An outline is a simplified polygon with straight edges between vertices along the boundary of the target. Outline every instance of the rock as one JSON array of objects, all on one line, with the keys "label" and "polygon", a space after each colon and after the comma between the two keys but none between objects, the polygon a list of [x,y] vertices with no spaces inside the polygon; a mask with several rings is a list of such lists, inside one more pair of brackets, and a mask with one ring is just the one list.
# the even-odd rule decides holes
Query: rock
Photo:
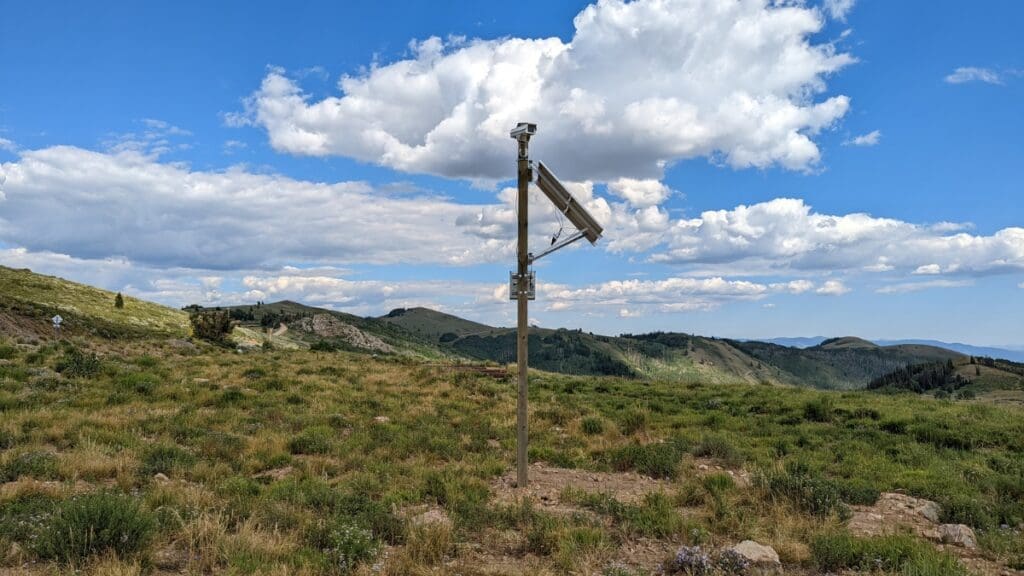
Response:
[{"label": "rock", "polygon": [[170,481],[169,477],[164,474],[165,473],[161,473],[157,472],[153,477],[154,480],[161,483],[168,482]]},{"label": "rock", "polygon": [[373,418],[375,423],[383,424],[388,423],[390,422],[390,418],[387,416],[377,416]]},{"label": "rock", "polygon": [[978,546],[974,531],[968,526],[961,524],[943,524],[939,529],[939,535],[942,542],[947,544],[951,544],[968,549],[974,549]]},{"label": "rock", "polygon": [[279,481],[289,476],[295,470],[291,465],[280,468],[269,470],[253,475],[253,478],[258,480]]},{"label": "rock", "polygon": [[169,339],[167,342],[169,346],[178,350],[184,353],[192,353],[197,351],[197,348],[194,343],[184,339]]},{"label": "rock", "polygon": [[747,559],[751,564],[763,567],[777,567],[781,565],[779,557],[775,550],[769,546],[763,545],[751,540],[746,540],[734,546],[730,550],[739,555]]},{"label": "rock", "polygon": [[352,325],[344,322],[332,315],[326,314],[316,314],[311,317],[302,318],[294,327],[305,332],[311,333],[324,338],[339,338],[351,345],[372,352],[391,353],[395,351],[393,347],[374,335],[367,333]]},{"label": "rock", "polygon": [[923,516],[930,521],[935,523],[939,522],[941,510],[938,504],[932,501],[926,500],[919,500],[920,504],[917,510]]}]

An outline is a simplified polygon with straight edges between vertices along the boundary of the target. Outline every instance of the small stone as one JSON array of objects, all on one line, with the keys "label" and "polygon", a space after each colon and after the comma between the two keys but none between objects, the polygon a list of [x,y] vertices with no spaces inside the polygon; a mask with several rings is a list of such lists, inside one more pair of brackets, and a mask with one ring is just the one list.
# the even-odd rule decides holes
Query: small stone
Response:
[{"label": "small stone", "polygon": [[924,500],[918,511],[924,517],[932,522],[937,523],[939,522],[941,509],[938,504],[932,501]]},{"label": "small stone", "polygon": [[700,464],[699,466],[698,464],[698,469],[702,471],[706,471],[708,470],[708,466],[705,464]]},{"label": "small stone", "polygon": [[377,416],[375,417],[374,418],[374,422],[381,424],[389,423],[391,419],[387,416]]},{"label": "small stone", "polygon": [[974,549],[978,546],[974,531],[968,526],[961,524],[945,524],[939,527],[940,540],[944,543],[951,544],[968,549]]},{"label": "small stone", "polygon": [[161,483],[170,481],[169,477],[164,474],[165,473],[161,473],[157,472],[153,477],[154,480]]},{"label": "small stone", "polygon": [[779,557],[775,550],[769,546],[763,545],[751,540],[746,540],[734,546],[730,549],[734,552],[745,558],[755,565],[767,567],[777,567],[781,565]]}]

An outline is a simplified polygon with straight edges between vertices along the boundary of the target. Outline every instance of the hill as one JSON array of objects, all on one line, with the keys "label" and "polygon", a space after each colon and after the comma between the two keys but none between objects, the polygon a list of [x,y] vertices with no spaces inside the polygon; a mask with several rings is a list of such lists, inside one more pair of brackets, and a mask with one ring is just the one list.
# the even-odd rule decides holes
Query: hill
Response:
[{"label": "hill", "polygon": [[946,397],[973,398],[999,392],[999,397],[1021,400],[1021,395],[1007,396],[1006,392],[1024,393],[1024,364],[989,358],[962,357],[941,362],[936,362],[913,365],[898,369],[874,379],[867,385],[868,389],[884,392],[909,392]]},{"label": "hill", "polygon": [[16,269],[0,266],[0,333],[34,336],[45,336],[51,333],[50,319],[57,313],[64,319],[64,331],[69,334],[92,334],[108,337],[124,337],[146,335],[184,336],[188,334],[188,317],[181,311],[124,295],[124,307],[119,309],[114,307],[115,293],[55,277],[38,274],[26,269]]},{"label": "hill", "polygon": [[863,388],[873,379],[909,365],[928,363],[963,357],[960,353],[933,347],[905,345],[888,347],[883,347],[859,338],[846,337],[826,340],[819,345],[801,349],[760,342],[729,341],[733,345],[757,360],[772,366],[789,375],[792,381],[804,385],[820,388],[850,389]]},{"label": "hill", "polygon": [[[426,357],[436,357],[443,354],[429,339],[411,332],[398,325],[370,317],[363,317],[339,311],[310,306],[287,300],[277,302],[219,307],[213,309],[227,311],[238,324],[235,330],[236,339],[247,345],[258,345],[268,341],[275,346],[290,348],[315,348],[326,351],[337,350],[408,354]],[[267,337],[268,328],[272,335]]]},{"label": "hill", "polygon": [[403,308],[394,309],[386,315],[378,318],[381,321],[398,326],[407,331],[439,343],[451,342],[459,338],[471,335],[492,334],[503,330],[445,313],[421,307],[407,309]]}]

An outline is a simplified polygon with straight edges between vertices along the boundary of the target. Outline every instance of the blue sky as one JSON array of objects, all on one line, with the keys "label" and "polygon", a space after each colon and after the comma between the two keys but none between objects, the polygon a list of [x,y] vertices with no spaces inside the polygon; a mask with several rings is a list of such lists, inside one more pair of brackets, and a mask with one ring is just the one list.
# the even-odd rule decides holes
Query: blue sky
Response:
[{"label": "blue sky", "polygon": [[[7,3],[0,30],[0,263],[60,275],[178,306],[289,298],[363,314],[381,314],[396,306],[427,305],[486,322],[510,325],[514,308],[503,292],[513,253],[511,187],[515,149],[506,133],[518,119],[540,122],[533,148],[605,222],[608,234],[596,247],[578,246],[537,264],[540,294],[531,314],[540,325],[578,327],[605,333],[671,330],[735,337],[854,334],[870,338],[925,338],[1024,346],[1024,259],[1023,158],[1024,42],[1018,33],[1024,6],[1007,0],[979,3],[805,2],[643,0],[632,3],[330,3],[105,3],[101,8],[70,2]],[[560,224],[539,196],[533,203],[534,246],[544,245]]]}]

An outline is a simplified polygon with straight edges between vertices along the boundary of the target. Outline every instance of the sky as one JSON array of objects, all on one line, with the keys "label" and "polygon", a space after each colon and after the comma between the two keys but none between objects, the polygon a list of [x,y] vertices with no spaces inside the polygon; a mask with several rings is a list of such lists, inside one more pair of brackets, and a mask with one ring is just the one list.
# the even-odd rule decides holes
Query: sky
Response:
[{"label": "sky", "polygon": [[[666,330],[736,338],[855,335],[875,339],[928,338],[984,345],[1024,346],[1024,138],[1024,4],[1011,0],[915,3],[844,0],[601,0],[589,2],[308,2],[287,4],[266,2],[1,2],[0,43],[0,263],[76,280],[174,306],[235,304],[289,299],[363,315],[381,315],[396,307],[426,306],[495,325],[515,324],[506,281],[515,261],[515,143],[507,134],[520,120],[538,123],[530,157],[545,162],[606,229],[596,246],[581,242],[537,262],[538,294],[529,314],[535,324],[613,334]],[[574,231],[535,189],[530,198],[531,246],[537,251]]]}]

